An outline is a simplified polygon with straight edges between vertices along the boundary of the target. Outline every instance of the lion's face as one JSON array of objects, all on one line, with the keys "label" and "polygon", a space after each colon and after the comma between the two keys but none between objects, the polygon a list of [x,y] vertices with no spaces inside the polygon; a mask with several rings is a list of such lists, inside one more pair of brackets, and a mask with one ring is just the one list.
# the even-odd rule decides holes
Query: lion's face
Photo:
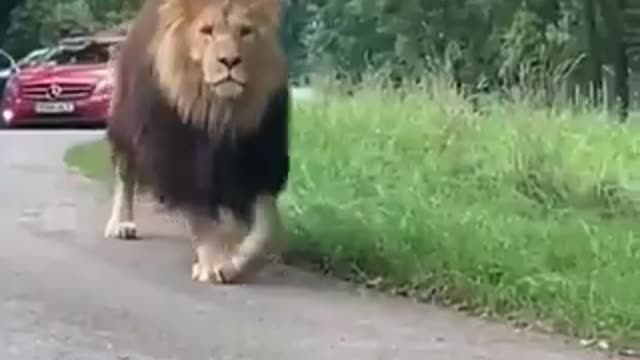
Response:
[{"label": "lion's face", "polygon": [[[148,50],[159,89],[163,92],[167,100],[174,105],[184,120],[202,127],[211,122],[228,121],[228,116],[232,116],[234,126],[246,132],[256,128],[262,118],[255,115],[262,112],[271,93],[287,83],[287,64],[279,42],[278,32],[280,25],[281,0],[158,0],[155,29]],[[211,130],[217,127],[206,125]]]},{"label": "lion's face", "polygon": [[267,15],[263,6],[273,0],[195,0],[201,2],[198,13],[194,18],[188,30],[188,40],[189,56],[196,66],[201,68],[203,80],[209,90],[215,93],[219,98],[232,99],[241,96],[252,76],[250,72],[252,59],[260,56],[259,51],[270,29]]}]

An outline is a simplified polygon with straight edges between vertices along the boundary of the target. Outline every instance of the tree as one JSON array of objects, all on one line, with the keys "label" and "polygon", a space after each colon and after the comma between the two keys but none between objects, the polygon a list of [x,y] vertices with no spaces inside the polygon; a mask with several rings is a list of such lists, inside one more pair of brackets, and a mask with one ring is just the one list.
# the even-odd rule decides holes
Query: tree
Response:
[{"label": "tree", "polygon": [[2,0],[0,3],[0,44],[3,43],[4,37],[10,25],[11,15],[12,11],[19,5],[24,1],[22,0]]}]

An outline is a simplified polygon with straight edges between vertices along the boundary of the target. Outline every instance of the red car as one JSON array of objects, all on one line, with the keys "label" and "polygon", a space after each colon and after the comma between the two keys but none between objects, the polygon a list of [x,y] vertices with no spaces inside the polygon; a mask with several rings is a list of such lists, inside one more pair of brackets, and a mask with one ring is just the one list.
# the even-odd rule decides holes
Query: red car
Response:
[{"label": "red car", "polygon": [[119,36],[111,37],[76,37],[63,40],[35,63],[21,69],[16,69],[7,81],[2,102],[2,119],[6,127],[16,127],[34,125],[84,125],[105,127],[113,86],[113,79],[111,69],[113,51],[124,38]]}]

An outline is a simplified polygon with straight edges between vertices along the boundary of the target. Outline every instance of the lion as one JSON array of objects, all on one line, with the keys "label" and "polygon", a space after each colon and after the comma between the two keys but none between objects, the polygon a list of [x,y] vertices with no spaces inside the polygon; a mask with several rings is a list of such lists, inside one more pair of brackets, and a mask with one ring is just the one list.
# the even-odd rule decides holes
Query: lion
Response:
[{"label": "lion", "polygon": [[126,239],[138,238],[134,214],[134,201],[137,191],[147,191],[169,210],[180,213],[186,221],[194,250],[192,278],[200,282],[232,283],[247,273],[283,234],[277,199],[287,184],[289,173],[289,133],[290,91],[288,83],[287,65],[279,39],[281,0],[147,0],[134,20],[120,50],[114,70],[115,84],[106,134],[115,171],[111,214],[104,231],[105,238]]}]

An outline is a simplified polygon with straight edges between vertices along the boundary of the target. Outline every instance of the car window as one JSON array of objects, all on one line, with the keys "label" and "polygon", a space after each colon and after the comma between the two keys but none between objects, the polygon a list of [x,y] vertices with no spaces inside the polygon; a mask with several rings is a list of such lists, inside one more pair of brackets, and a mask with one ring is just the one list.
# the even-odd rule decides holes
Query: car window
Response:
[{"label": "car window", "polygon": [[68,47],[61,47],[46,55],[42,61],[54,65],[68,65],[93,64],[106,63],[109,59],[109,44],[91,44],[82,48]]}]

